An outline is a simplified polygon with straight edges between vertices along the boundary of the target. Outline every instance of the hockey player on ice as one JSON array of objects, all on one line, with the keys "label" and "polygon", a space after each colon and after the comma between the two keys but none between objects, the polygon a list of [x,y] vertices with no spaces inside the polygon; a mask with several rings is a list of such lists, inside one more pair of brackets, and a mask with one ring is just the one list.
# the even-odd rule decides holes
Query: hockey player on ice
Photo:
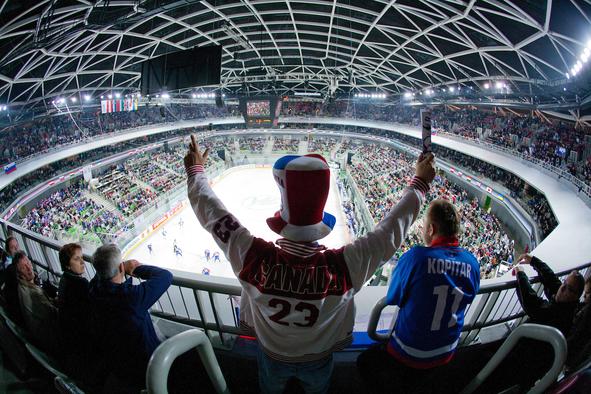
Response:
[{"label": "hockey player on ice", "polygon": [[173,246],[173,251],[176,257],[182,257],[182,251],[176,244],[174,245]]},{"label": "hockey player on ice", "polygon": [[214,263],[219,263],[220,261],[220,256],[219,251],[218,253],[217,251],[213,253],[212,259]]},{"label": "hockey player on ice", "polygon": [[205,255],[206,261],[209,262],[210,260],[210,253],[209,249],[205,249],[204,253]]}]

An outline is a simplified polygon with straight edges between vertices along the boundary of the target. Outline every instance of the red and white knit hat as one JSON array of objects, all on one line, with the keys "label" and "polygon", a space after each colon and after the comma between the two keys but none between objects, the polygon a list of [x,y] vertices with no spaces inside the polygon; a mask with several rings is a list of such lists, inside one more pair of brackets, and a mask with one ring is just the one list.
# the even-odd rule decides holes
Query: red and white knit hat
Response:
[{"label": "red and white knit hat", "polygon": [[333,215],[324,212],[324,207],[328,196],[330,184],[330,171],[327,162],[321,155],[314,154],[304,156],[292,155],[282,157],[275,162],[273,169],[274,178],[280,190],[281,196],[281,209],[272,217],[267,219],[268,226],[276,233],[289,240],[301,242],[310,242],[318,240],[328,235],[334,227],[336,220]]}]

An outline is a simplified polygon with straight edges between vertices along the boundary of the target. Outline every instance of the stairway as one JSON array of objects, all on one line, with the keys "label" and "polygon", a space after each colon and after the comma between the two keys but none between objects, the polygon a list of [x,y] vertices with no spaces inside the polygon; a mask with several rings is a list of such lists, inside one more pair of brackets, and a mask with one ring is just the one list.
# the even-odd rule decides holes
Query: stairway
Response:
[{"label": "stairway", "polygon": [[[169,173],[176,175],[184,175],[184,173],[179,171],[177,171],[159,162],[155,161],[154,164],[156,164],[156,165]],[[179,162],[179,170],[180,168],[181,170],[182,166]]]},{"label": "stairway", "polygon": [[307,138],[303,138],[299,143],[298,152],[299,155],[304,155],[308,153],[308,144],[309,146],[308,140]]},{"label": "stairway", "polygon": [[130,182],[134,183],[139,186],[143,188],[147,189],[155,193],[157,193],[157,192],[152,186],[145,182],[144,182],[138,178],[130,178],[132,177],[128,178]]},{"label": "stairway", "polygon": [[121,213],[111,201],[106,199],[97,193],[87,191],[83,196],[88,198],[92,200],[96,203],[103,207],[106,211],[112,212]]},{"label": "stairway", "polygon": [[266,155],[270,155],[272,152],[274,144],[275,137],[272,136],[268,139],[263,152]]}]

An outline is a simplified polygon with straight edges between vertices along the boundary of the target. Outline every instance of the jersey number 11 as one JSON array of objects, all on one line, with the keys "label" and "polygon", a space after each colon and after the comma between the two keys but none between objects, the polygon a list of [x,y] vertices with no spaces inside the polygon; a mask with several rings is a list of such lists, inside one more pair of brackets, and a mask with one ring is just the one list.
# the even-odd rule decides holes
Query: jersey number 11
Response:
[{"label": "jersey number 11", "polygon": [[[450,286],[446,285],[443,285],[434,287],[433,294],[437,296],[437,302],[431,326],[431,331],[436,331],[440,330],[444,313],[448,305],[448,293]],[[457,324],[457,312],[464,294],[462,290],[454,286],[451,291],[451,296],[453,296],[453,300],[451,306],[451,316],[447,326],[449,328]]]}]

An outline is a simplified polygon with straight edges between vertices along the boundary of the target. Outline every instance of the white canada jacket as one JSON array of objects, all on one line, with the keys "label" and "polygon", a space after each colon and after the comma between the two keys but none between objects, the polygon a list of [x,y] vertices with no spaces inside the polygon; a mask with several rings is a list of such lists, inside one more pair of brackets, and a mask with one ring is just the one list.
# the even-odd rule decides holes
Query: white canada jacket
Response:
[{"label": "white canada jacket", "polygon": [[230,263],[243,288],[241,300],[240,319],[241,326],[249,333],[255,335],[264,352],[271,357],[284,362],[301,362],[318,360],[351,344],[355,313],[353,297],[381,264],[391,258],[403,241],[410,227],[417,217],[428,185],[416,176],[399,201],[373,231],[352,243],[338,249],[329,250],[315,243],[299,243],[283,239],[277,240],[277,245],[255,237],[229,212],[211,189],[202,166],[198,165],[188,169],[188,196],[193,209],[201,225],[210,232]]}]

